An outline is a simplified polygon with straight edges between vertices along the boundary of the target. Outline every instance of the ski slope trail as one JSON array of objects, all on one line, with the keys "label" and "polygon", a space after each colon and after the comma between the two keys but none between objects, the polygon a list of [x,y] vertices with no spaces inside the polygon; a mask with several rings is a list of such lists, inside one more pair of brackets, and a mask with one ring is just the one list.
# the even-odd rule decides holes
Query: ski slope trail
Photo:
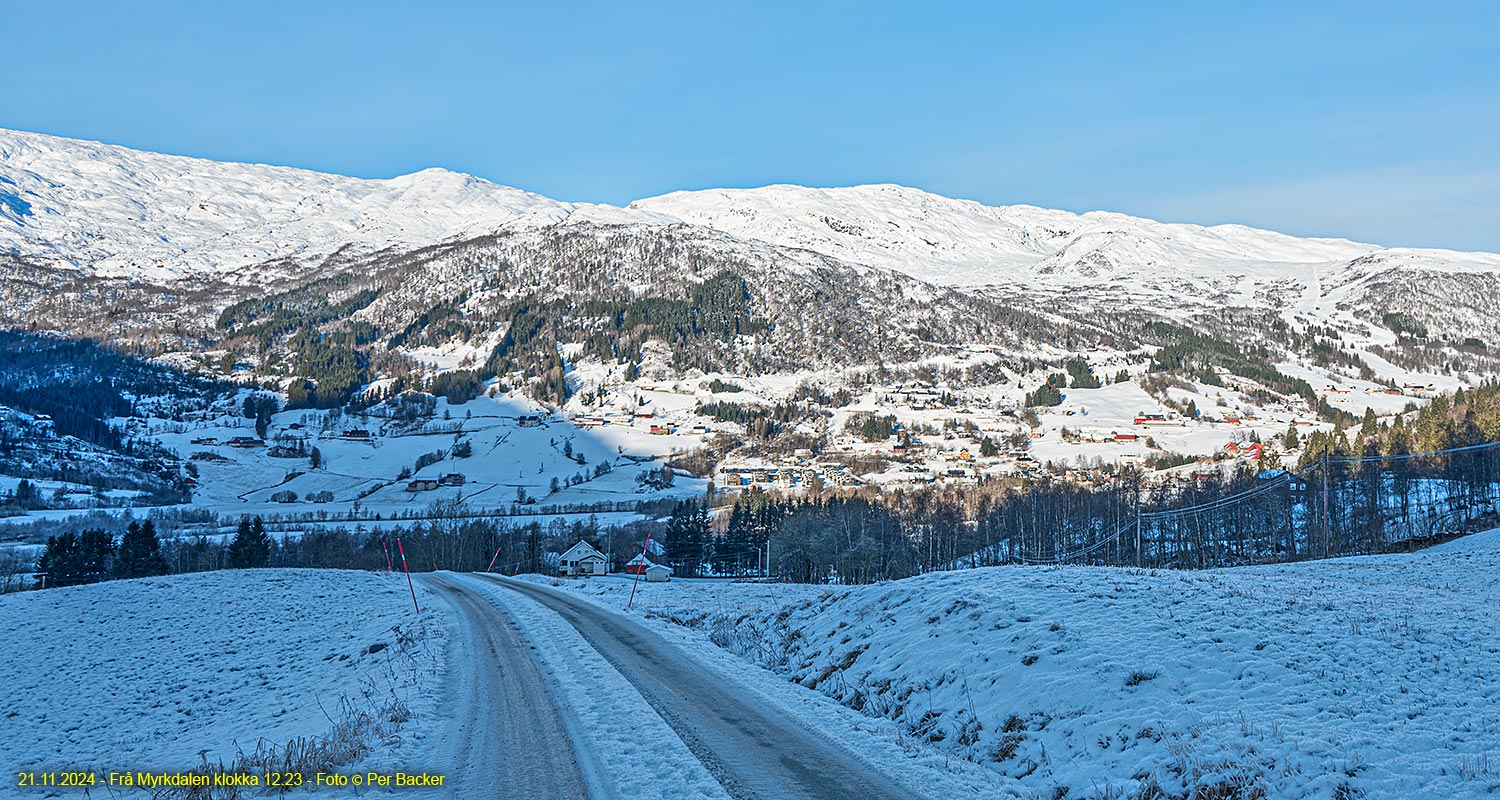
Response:
[{"label": "ski slope trail", "polygon": [[913,795],[891,785],[851,753],[836,746],[793,721],[780,716],[716,676],[707,674],[656,633],[616,614],[534,584],[485,575],[488,579],[534,600],[560,615],[640,693],[735,800],[909,800]]},{"label": "ski slope trail", "polygon": [[466,798],[494,797],[515,800],[572,800],[591,797],[560,709],[513,621],[489,600],[443,576],[427,576],[426,582],[452,604],[460,619],[460,633],[468,646],[460,650],[463,680],[456,682],[451,701],[457,713],[452,785],[463,788]]}]

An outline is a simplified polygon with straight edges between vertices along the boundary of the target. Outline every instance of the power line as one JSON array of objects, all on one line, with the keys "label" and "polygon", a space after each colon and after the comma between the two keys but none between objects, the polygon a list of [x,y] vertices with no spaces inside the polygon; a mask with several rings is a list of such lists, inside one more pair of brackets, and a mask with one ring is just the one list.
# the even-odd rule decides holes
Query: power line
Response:
[{"label": "power line", "polygon": [[1294,481],[1310,482],[1309,474],[1316,470],[1327,471],[1330,464],[1380,463],[1432,458],[1499,448],[1500,442],[1490,442],[1416,453],[1366,456],[1325,456],[1312,464],[1302,473],[1286,471],[1258,486],[1224,497],[1191,506],[1153,511],[1138,511],[1134,519],[1117,527],[1112,533],[1089,545],[1063,554],[1045,557],[1035,554],[1018,554],[1018,559],[1024,563],[1037,565],[1062,564],[1091,554],[1110,545],[1118,545],[1126,532],[1139,527],[1144,520],[1154,522],[1200,516],[1204,513],[1234,507],[1256,498],[1287,487]]}]

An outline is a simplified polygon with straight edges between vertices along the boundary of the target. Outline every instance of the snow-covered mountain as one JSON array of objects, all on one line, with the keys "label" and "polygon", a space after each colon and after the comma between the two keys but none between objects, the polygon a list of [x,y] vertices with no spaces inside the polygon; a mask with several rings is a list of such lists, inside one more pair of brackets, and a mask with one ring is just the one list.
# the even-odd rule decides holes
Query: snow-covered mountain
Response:
[{"label": "snow-covered mountain", "polygon": [[[683,285],[705,280],[702,263],[746,273],[763,295],[776,289],[775,275],[795,276],[820,307],[800,309],[803,317],[816,320],[838,305],[871,309],[889,305],[890,293],[931,300],[908,316],[940,321],[950,329],[937,336],[910,327],[905,338],[953,341],[974,310],[951,302],[960,294],[1088,321],[1101,308],[1187,319],[1211,307],[1269,312],[1292,323],[1362,330],[1391,311],[1407,314],[1448,340],[1500,338],[1500,255],[1381,247],[1339,239],[1302,238],[1236,225],[1171,224],[1103,211],[1078,214],[1023,205],[990,206],[890,184],[821,189],[785,185],[672,193],[619,207],[558,201],[451,171],[431,169],[386,180],[364,180],[283,167],[215,162],[37,134],[0,130],[0,295],[9,310],[0,320],[44,318],[49,327],[115,335],[121,319],[137,325],[148,308],[176,329],[189,322],[212,329],[212,318],[231,302],[344,274],[368,276],[399,262],[401,272],[381,280],[387,303],[401,286],[416,314],[443,298],[573,284],[585,271],[596,284],[631,296],[684,294]],[[853,296],[830,286],[865,286]],[[527,274],[524,288],[512,280],[517,269]],[[1371,341],[1395,339],[1371,328]],[[964,335],[988,339],[981,325]],[[661,260],[664,247],[674,252],[672,265]],[[373,319],[396,327],[411,320]]]},{"label": "snow-covered mountain", "polygon": [[1073,213],[1024,205],[988,206],[891,184],[826,189],[779,185],[762,188],[679,192],[631,203],[631,208],[658,212],[740,237],[812,251],[849,262],[885,268],[938,284],[979,289],[987,287],[1063,293],[1080,289],[1121,291],[1136,303],[1191,298],[1290,312],[1325,311],[1340,304],[1378,306],[1384,298],[1368,298],[1363,290],[1388,282],[1380,278],[1421,279],[1444,296],[1443,283],[1483,276],[1492,282],[1500,272],[1500,255],[1428,249],[1388,248],[1341,239],[1303,238],[1237,225],[1173,224],[1108,212]]},{"label": "snow-covered mountain", "polygon": [[416,247],[487,233],[506,226],[537,227],[569,221],[657,226],[686,223],[765,243],[811,251],[843,261],[897,271],[936,285],[972,287],[1027,282],[1064,286],[1164,276],[1218,284],[1244,279],[1260,282],[1339,274],[1356,261],[1367,267],[1500,271],[1500,255],[1386,248],[1339,239],[1302,238],[1236,225],[1171,224],[1109,212],[1074,213],[1024,205],[990,206],[890,184],[818,189],[791,185],[681,192],[635,201],[625,208],[563,202],[444,169],[431,169],[386,180],[365,180],[290,168],[221,162],[143,152],[117,146],[0,129],[0,247],[18,255],[83,267],[98,275],[164,280],[187,275],[220,274],[280,258],[319,256],[351,245],[357,248]]},{"label": "snow-covered mountain", "polygon": [[222,274],[285,257],[313,258],[350,246],[367,251],[392,246],[417,247],[490,230],[526,217],[552,222],[564,218],[575,206],[439,168],[385,180],[365,180],[284,167],[230,163],[142,152],[116,146],[0,129],[0,248],[27,258],[81,267],[98,276],[167,281],[180,277]]},{"label": "snow-covered mountain", "polygon": [[948,285],[983,286],[1053,276],[1055,282],[1118,278],[1147,271],[1242,273],[1285,278],[1301,266],[1346,261],[1380,249],[1339,239],[1305,239],[1234,225],[1209,227],[1165,223],[1108,212],[1078,214],[1023,205],[987,206],[974,201],[953,199],[894,184],[825,189],[779,185],[755,189],[680,192],[635,202],[630,207],[660,212],[739,236],[816,251],[836,258],[897,270],[925,280]]}]

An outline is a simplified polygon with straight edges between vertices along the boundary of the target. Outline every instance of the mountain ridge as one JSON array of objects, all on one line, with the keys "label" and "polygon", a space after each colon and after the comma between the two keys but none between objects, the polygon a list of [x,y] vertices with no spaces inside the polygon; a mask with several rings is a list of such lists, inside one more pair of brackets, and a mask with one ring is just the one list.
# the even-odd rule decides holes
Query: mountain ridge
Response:
[{"label": "mountain ridge", "polygon": [[821,188],[779,183],[759,188],[681,191],[637,200],[623,206],[563,201],[438,167],[385,179],[354,178],[298,168],[159,154],[102,143],[0,129],[0,245],[18,256],[65,264],[95,275],[163,280],[229,273],[279,258],[315,258],[351,245],[372,251],[387,247],[417,247],[514,227],[535,227],[581,221],[620,225],[687,224],[905,274],[938,285],[972,287],[1031,281],[1060,285],[1105,281],[1170,266],[1198,279],[1240,274],[1263,279],[1294,277],[1307,264],[1334,267],[1377,253],[1471,270],[1500,271],[1500,255],[1424,248],[1393,248],[1341,239],[1297,237],[1234,223],[1210,226],[1165,222],[1108,211],[1071,212],[1024,204],[993,206],[890,183]]},{"label": "mountain ridge", "polygon": [[[316,286],[343,286],[326,311],[297,318],[299,326],[361,321],[388,335],[453,313],[466,322],[437,326],[481,338],[512,323],[508,316],[528,295],[552,303],[683,302],[696,286],[726,272],[743,276],[770,332],[747,350],[721,341],[723,363],[826,364],[830,358],[936,355],[967,342],[1028,354],[1089,329],[1102,336],[1101,318],[1205,323],[1201,314],[1265,320],[1295,330],[1340,328],[1370,344],[1394,344],[1401,334],[1384,321],[1394,313],[1445,341],[1500,341],[1500,255],[1371,245],[1346,240],[1301,238],[1236,224],[1212,226],[1160,222],[1113,212],[1076,213],[1025,205],[991,206],[892,184],[814,188],[793,185],[675,192],[618,206],[561,201],[438,167],[388,179],[353,178],[286,167],[220,162],[0,129],[0,323],[133,341],[155,350],[207,351],[233,337],[218,316],[233,304],[294,296],[303,309],[317,306]],[[381,298],[346,321],[325,316],[363,292]],[[835,319],[842,338],[804,337],[809,320]],[[1219,332],[1245,342],[1273,335],[1239,323]],[[879,330],[880,307],[896,329]]]}]

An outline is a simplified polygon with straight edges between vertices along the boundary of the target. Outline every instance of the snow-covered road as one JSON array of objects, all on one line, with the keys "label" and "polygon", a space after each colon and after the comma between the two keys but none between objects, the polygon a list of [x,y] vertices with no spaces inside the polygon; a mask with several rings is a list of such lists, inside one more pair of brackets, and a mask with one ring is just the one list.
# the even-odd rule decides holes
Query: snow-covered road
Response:
[{"label": "snow-covered road", "polygon": [[708,674],[656,633],[620,615],[534,583],[485,576],[543,604],[569,622],[654,708],[733,798],[836,800],[853,797],[875,800],[910,798],[908,793],[895,791],[855,756],[786,717],[771,712],[722,676]]},{"label": "snow-covered road", "polygon": [[479,792],[480,787],[493,787],[496,796],[546,800],[570,800],[590,796],[562,712],[511,619],[481,593],[440,575],[425,579],[455,610],[463,646],[454,649],[455,665],[449,701],[454,712],[453,769],[449,780],[459,790]]},{"label": "snow-covered road", "polygon": [[[665,797],[722,797],[767,800],[833,800],[850,797],[880,800],[913,797],[906,789],[896,788],[854,752],[770,708],[730,676],[710,673],[658,634],[618,613],[533,583],[490,577],[436,575],[424,579],[446,596],[462,617],[455,667],[474,671],[455,682],[464,709],[456,726],[454,787],[505,786],[507,798],[641,796],[637,778]],[[551,668],[563,651],[548,653],[556,640],[575,638],[563,669]],[[614,708],[577,708],[577,702]],[[606,712],[588,721],[590,711]]]}]

